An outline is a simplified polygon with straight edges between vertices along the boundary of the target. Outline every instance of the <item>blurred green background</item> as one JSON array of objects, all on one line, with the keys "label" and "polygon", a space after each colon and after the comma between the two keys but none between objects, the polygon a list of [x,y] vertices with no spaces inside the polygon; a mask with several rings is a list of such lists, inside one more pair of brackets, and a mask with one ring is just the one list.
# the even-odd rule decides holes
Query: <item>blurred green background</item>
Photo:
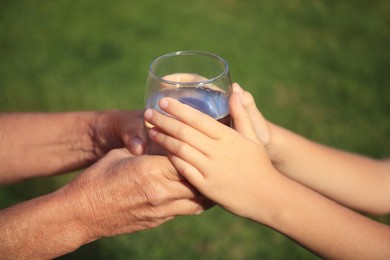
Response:
[{"label": "blurred green background", "polygon": [[[273,1],[238,0],[156,1],[149,0],[85,1],[52,0],[48,1],[24,0],[18,1],[0,0],[0,111],[61,111],[119,109],[138,109],[143,107],[143,91],[149,63],[160,54],[180,50],[203,50],[219,54],[229,62],[232,80],[238,82],[253,94],[260,109],[268,119],[316,141],[339,148],[381,158],[390,154],[390,0],[361,1],[297,0]],[[177,218],[153,230],[96,241],[63,258],[130,259],[317,259],[312,254],[277,232],[235,216],[216,207],[199,216]],[[28,181],[0,188],[1,208],[57,189],[73,178],[74,174]],[[379,221],[390,224],[390,217],[381,217]]]}]

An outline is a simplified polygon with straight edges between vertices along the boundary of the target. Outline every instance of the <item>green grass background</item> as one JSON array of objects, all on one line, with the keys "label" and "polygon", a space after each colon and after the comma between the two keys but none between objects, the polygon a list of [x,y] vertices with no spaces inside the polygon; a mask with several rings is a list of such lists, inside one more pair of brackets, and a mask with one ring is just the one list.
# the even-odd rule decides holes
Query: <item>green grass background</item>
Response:
[{"label": "green grass background", "polygon": [[[270,120],[321,143],[379,158],[390,154],[390,0],[361,1],[297,0],[273,1],[238,0],[156,1],[151,0],[113,1],[26,0],[20,1],[0,0],[0,111],[61,111],[119,109],[138,109],[143,107],[143,92],[149,63],[160,54],[180,50],[203,50],[219,54],[229,62],[232,80],[238,82],[253,94],[261,111]],[[235,216],[216,207],[199,216],[178,218],[153,230],[96,241],[63,258],[118,259],[317,259],[312,254],[277,232]],[[0,188],[1,208],[52,191],[68,182],[75,174],[34,180]],[[390,217],[381,217],[379,221],[390,224]]]}]

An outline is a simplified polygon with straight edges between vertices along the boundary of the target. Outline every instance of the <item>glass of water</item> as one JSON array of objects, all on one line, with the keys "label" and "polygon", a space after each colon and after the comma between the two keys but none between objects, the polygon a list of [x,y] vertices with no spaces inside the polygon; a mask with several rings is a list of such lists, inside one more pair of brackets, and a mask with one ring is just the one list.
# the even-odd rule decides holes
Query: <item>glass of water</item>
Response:
[{"label": "glass of water", "polygon": [[[145,97],[146,104],[146,108],[152,108],[162,112],[158,104],[161,97],[172,97],[212,117],[226,125],[231,126],[231,120],[229,110],[229,97],[231,93],[231,84],[228,63],[222,58],[217,55],[211,53],[199,51],[180,51],[172,53],[166,54],[155,59],[150,65],[147,81]],[[162,150],[155,144],[148,140],[148,146],[147,153],[154,154],[161,154]],[[146,122],[146,132],[154,126]]]}]

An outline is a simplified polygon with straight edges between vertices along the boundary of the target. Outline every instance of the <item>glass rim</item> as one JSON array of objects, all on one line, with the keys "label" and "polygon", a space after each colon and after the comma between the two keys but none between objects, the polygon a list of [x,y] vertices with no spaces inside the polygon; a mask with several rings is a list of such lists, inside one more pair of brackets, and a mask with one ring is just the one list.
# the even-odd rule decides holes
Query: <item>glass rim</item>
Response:
[{"label": "glass rim", "polygon": [[[214,82],[227,75],[228,75],[229,71],[229,66],[227,61],[221,57],[213,53],[204,51],[175,51],[177,52],[173,52],[165,54],[159,57],[152,61],[149,67],[149,72],[152,77],[166,84],[171,85],[186,85],[184,86],[193,85],[206,85],[210,83]],[[181,55],[198,55],[207,56],[221,62],[224,66],[224,68],[223,72],[216,76],[209,79],[205,80],[190,82],[180,82],[169,80],[164,79],[153,72],[152,69],[155,64],[164,59],[171,57],[179,56]]]}]

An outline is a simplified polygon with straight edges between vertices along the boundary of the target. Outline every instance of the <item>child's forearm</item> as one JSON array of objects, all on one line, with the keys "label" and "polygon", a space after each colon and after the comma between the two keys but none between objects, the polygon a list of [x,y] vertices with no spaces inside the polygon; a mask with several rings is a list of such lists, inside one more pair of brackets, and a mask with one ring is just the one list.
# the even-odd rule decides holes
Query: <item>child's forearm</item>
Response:
[{"label": "child's forearm", "polygon": [[331,148],[311,141],[276,125],[270,124],[271,130],[271,142],[267,148],[274,164],[280,172],[310,188],[315,190],[328,197],[350,207],[370,213],[375,214],[384,214],[390,212],[390,166],[389,162],[381,161]]},{"label": "child's forearm", "polygon": [[270,179],[270,184],[276,192],[268,193],[267,200],[264,200],[263,191],[258,191],[259,195],[259,199],[253,203],[255,210],[252,207],[251,212],[255,212],[259,213],[248,217],[255,221],[266,225],[284,234],[315,253],[325,258],[357,259],[366,259],[370,258],[379,259],[388,259],[390,256],[390,227],[362,216],[354,212],[287,178],[281,175],[278,180]]}]

